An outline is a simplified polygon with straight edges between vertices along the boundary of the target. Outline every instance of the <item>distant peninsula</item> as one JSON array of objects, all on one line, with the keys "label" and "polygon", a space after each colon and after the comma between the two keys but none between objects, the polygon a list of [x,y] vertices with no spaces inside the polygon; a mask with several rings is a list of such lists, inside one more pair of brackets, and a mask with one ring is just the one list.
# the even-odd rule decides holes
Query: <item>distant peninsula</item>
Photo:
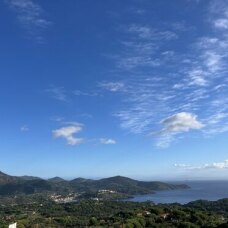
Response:
[{"label": "distant peninsula", "polygon": [[0,196],[7,196],[21,194],[26,194],[26,195],[39,193],[49,195],[62,195],[67,196],[71,195],[71,198],[91,198],[112,199],[125,198],[130,197],[137,194],[149,194],[164,190],[185,189],[189,188],[189,186],[185,184],[175,184],[167,183],[156,181],[140,181],[129,178],[128,177],[118,176],[96,180],[90,179],[78,178],[71,180],[65,180],[59,177],[56,177],[48,179],[43,179],[38,177],[26,176],[11,176],[4,173],[0,171]]}]

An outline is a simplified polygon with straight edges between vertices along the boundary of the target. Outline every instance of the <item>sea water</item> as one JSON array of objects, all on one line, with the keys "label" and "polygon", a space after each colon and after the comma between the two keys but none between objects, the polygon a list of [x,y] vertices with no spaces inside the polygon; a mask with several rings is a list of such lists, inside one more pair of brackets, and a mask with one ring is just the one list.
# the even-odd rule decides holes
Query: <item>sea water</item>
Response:
[{"label": "sea water", "polygon": [[137,195],[133,196],[133,198],[126,200],[129,201],[140,202],[149,201],[147,200],[152,201],[155,203],[176,203],[185,204],[191,201],[200,200],[200,199],[213,201],[224,198],[228,198],[228,181],[188,181],[184,182],[177,182],[180,184],[186,184],[191,187],[188,189],[167,190],[163,191],[159,191],[154,194],[141,195]]}]

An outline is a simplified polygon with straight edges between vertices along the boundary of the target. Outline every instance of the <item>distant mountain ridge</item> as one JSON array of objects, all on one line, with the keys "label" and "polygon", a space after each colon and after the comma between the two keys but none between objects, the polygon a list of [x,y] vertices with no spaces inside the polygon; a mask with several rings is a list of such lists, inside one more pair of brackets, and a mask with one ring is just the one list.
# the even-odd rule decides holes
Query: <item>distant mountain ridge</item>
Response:
[{"label": "distant mountain ridge", "polygon": [[117,176],[96,180],[81,178],[76,178],[70,181],[65,180],[59,177],[56,177],[45,180],[37,177],[25,176],[19,177],[7,175],[7,174],[0,172],[0,195],[4,195],[19,194],[21,193],[26,194],[31,194],[39,192],[52,192],[59,193],[74,192],[95,193],[103,189],[110,190],[121,193],[130,195],[137,194],[145,194],[152,193],[156,191],[164,190],[181,189],[189,188],[189,186],[182,184],[173,184],[155,181],[140,181],[136,180],[126,177],[121,176]]},{"label": "distant mountain ridge", "polygon": [[165,190],[169,190],[181,188],[190,188],[186,185],[179,185],[166,183],[162,182],[154,181],[146,182],[148,181],[140,181],[132,179],[127,177],[119,176],[115,176],[113,177],[105,178],[98,180],[85,179],[82,181],[76,181],[77,179],[72,180],[71,183],[76,189],[79,189],[83,191],[97,191],[100,189],[107,189],[112,190],[123,193],[130,194],[143,194],[152,193],[156,191]]},{"label": "distant mountain ridge", "polygon": [[13,176],[8,175],[0,171],[0,185],[3,184],[13,183],[14,182],[18,180],[18,178]]},{"label": "distant mountain ridge", "polygon": [[60,177],[55,176],[57,177],[49,178],[48,181],[50,182],[57,183],[67,181]]},{"label": "distant mountain ridge", "polygon": [[37,179],[41,180],[43,178],[33,176],[29,176],[25,175],[24,176],[20,176],[18,177],[24,180],[39,180]]}]

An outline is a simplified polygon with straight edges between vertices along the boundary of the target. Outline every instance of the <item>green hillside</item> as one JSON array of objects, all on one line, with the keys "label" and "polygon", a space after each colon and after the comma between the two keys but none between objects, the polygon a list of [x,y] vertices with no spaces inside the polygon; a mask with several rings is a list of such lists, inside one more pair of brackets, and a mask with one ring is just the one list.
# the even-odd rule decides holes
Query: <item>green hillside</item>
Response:
[{"label": "green hillside", "polygon": [[77,178],[71,181],[67,181],[59,177],[55,177],[47,180],[32,177],[18,177],[10,176],[4,173],[0,173],[0,195],[26,194],[30,194],[46,192],[50,192],[62,194],[63,193],[77,192],[79,193],[81,192],[90,194],[94,194],[101,190],[106,190],[129,195],[138,194],[143,194],[152,193],[156,191],[165,190],[169,190],[181,188],[182,189],[189,187],[186,185],[179,185],[167,183],[150,181],[151,182],[140,181],[134,180],[126,177],[118,176],[96,180],[87,179],[81,178]]}]

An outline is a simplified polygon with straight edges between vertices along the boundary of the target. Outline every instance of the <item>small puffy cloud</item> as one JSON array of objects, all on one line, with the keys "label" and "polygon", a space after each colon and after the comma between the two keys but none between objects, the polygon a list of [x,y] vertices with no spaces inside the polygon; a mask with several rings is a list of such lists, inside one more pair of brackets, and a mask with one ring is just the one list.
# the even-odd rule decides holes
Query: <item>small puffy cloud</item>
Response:
[{"label": "small puffy cloud", "polygon": [[110,144],[116,144],[116,141],[112,139],[104,138],[100,138],[100,140],[99,140],[101,144],[109,145]]},{"label": "small puffy cloud", "polygon": [[160,132],[165,134],[168,133],[172,133],[187,132],[194,129],[200,129],[204,127],[204,126],[201,122],[197,120],[197,116],[191,113],[184,112],[180,112],[165,119],[160,122],[164,125],[164,128]]},{"label": "small puffy cloud", "polygon": [[64,138],[67,142],[68,145],[75,145],[80,144],[84,141],[83,140],[82,138],[78,138],[73,135],[83,130],[82,129],[82,125],[77,123],[71,123],[73,124],[57,129],[52,131],[53,136],[56,138]]},{"label": "small puffy cloud", "polygon": [[22,132],[26,132],[30,130],[29,129],[27,125],[23,125],[23,127],[22,125],[20,129]]}]

